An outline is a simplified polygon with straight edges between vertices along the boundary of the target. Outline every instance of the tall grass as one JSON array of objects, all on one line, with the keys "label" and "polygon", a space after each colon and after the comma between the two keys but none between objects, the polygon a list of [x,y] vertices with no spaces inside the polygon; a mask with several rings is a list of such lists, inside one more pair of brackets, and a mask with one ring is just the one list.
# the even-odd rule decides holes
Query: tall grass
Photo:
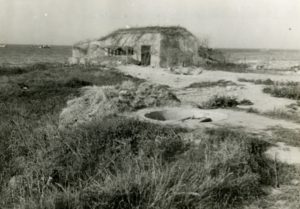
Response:
[{"label": "tall grass", "polygon": [[25,147],[22,140],[15,140],[14,149],[15,159],[22,157],[25,163],[22,168],[12,168],[18,171],[19,184],[14,188],[5,188],[5,204],[12,203],[16,206],[31,208],[67,208],[71,207],[80,208],[228,208],[237,207],[264,194],[261,185],[273,185],[273,171],[264,157],[263,153],[268,144],[241,132],[235,132],[228,129],[212,129],[196,137],[201,142],[196,146],[185,140],[185,130],[159,126],[143,122],[121,118],[109,118],[104,121],[96,121],[90,126],[80,127],[76,132],[58,133],[55,128],[51,131],[47,128],[31,134],[23,132],[27,137]]},{"label": "tall grass", "polygon": [[294,146],[300,147],[300,132],[299,130],[295,130],[278,127],[275,129],[271,129],[273,133],[274,137],[275,138],[271,138],[276,142],[283,142],[289,145]]},{"label": "tall grass", "polygon": [[101,208],[211,208],[215,209],[228,208],[240,208],[244,204],[263,195],[262,185],[274,185],[274,171],[263,154],[268,144],[256,138],[239,131],[232,131],[227,128],[221,129],[210,129],[203,133],[194,136],[200,144],[196,145],[189,141],[185,129],[165,127],[125,118],[113,117],[100,121],[96,120],[88,126],[81,126],[72,131],[59,132],[57,123],[59,112],[69,97],[75,96],[81,86],[93,84],[101,85],[114,84],[131,78],[114,71],[107,71],[97,68],[88,69],[61,68],[41,71],[33,71],[10,75],[10,80],[5,87],[1,87],[0,98],[0,208],[43,209],[54,208],[58,209],[73,208],[78,209]]},{"label": "tall grass", "polygon": [[279,97],[291,99],[298,100],[300,100],[300,86],[299,84],[297,85],[283,85],[285,86],[280,85],[276,85],[265,87],[263,90],[264,93],[266,93],[270,94],[275,97]]},{"label": "tall grass", "polygon": [[[20,68],[16,74],[14,68],[5,69],[6,76],[10,78],[0,84],[0,150],[1,154],[0,163],[0,185],[3,185],[9,177],[19,173],[10,167],[14,164],[14,159],[19,159],[18,155],[14,154],[16,149],[14,145],[19,148],[24,148],[22,151],[22,156],[30,153],[30,149],[25,149],[29,142],[31,142],[32,134],[36,129],[44,129],[57,127],[58,119],[58,114],[65,105],[67,100],[77,95],[80,87],[93,84],[102,85],[114,85],[126,80],[131,80],[138,83],[138,80],[122,74],[113,69],[109,70],[104,70],[101,68],[89,68],[65,67],[60,67],[33,65],[35,66]],[[45,140],[51,133],[44,133]]]}]

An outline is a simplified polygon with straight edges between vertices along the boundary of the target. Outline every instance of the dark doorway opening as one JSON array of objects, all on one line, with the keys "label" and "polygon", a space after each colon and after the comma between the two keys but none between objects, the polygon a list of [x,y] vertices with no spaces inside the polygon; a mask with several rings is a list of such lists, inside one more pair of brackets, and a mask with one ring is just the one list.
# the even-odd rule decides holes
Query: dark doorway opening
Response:
[{"label": "dark doorway opening", "polygon": [[151,46],[146,45],[142,45],[141,48],[141,65],[147,66],[150,65],[151,61]]}]

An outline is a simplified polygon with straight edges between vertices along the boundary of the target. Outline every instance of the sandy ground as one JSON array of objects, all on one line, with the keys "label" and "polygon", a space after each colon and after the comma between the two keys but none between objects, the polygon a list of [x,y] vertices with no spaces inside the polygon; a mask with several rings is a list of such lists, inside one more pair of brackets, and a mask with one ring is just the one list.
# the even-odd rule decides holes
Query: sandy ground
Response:
[{"label": "sandy ground", "polygon": [[[300,124],[295,123],[283,120],[277,120],[255,114],[238,111],[227,109],[203,110],[189,106],[180,106],[182,107],[158,108],[148,108],[137,111],[134,115],[143,120],[150,121],[150,119],[146,118],[145,114],[156,111],[166,111],[172,112],[173,116],[172,120],[166,121],[153,121],[160,124],[177,125],[184,127],[194,129],[201,127],[214,127],[229,126],[238,127],[252,133],[269,133],[269,129],[280,126],[284,128],[293,129],[300,129]],[[206,123],[201,123],[196,119],[200,117],[208,117],[212,119],[212,122]],[[182,119],[190,117],[192,119],[182,121]]]},{"label": "sandy ground", "polygon": [[[206,101],[211,98],[215,95],[221,95],[234,96],[240,100],[244,99],[248,99],[254,103],[251,107],[258,110],[260,112],[265,112],[272,111],[276,109],[286,109],[286,106],[295,103],[295,101],[289,99],[281,98],[276,98],[262,92],[263,85],[257,85],[250,83],[240,83],[236,82],[238,86],[217,87],[203,88],[197,89],[193,88],[185,89],[180,89],[176,90],[176,94],[180,100],[186,103],[196,104],[200,104]],[[240,108],[249,108],[250,106],[245,107]]]},{"label": "sandy ground", "polygon": [[[275,81],[296,81],[300,82],[300,75],[295,73],[293,74],[266,74],[244,73],[236,73],[220,71],[204,71],[198,75],[181,75],[173,74],[167,69],[160,69],[147,67],[133,66],[122,66],[118,68],[123,72],[130,75],[156,83],[170,86],[175,92],[179,99],[186,104],[200,104],[205,101],[206,101],[214,95],[228,95],[237,97],[239,99],[250,99],[255,104],[251,107],[263,112],[272,111],[276,109],[286,109],[286,106],[296,102],[292,100],[283,98],[276,98],[262,92],[263,85],[256,85],[252,83],[240,82],[238,80],[239,78],[254,79],[271,79]],[[216,81],[221,80],[231,81],[237,84],[237,86],[219,87],[196,89],[187,88],[190,84],[198,82]]]},{"label": "sandy ground", "polygon": [[[270,79],[276,81],[295,81],[300,82],[300,74],[290,72],[279,74],[245,73],[237,73],[221,71],[208,71],[204,70],[200,75],[180,75],[171,73],[168,69],[160,69],[148,67],[132,66],[120,66],[119,68],[123,73],[159,84],[168,85],[182,102],[184,108],[186,109],[188,104],[194,106],[203,102],[215,95],[228,95],[237,97],[239,99],[248,99],[254,103],[252,106],[246,106],[257,109],[260,113],[277,110],[288,110],[286,106],[295,103],[295,101],[283,98],[276,98],[262,92],[263,85],[256,85],[252,83],[239,82],[238,78],[255,79]],[[227,109],[218,109],[214,110],[207,110],[209,114],[221,115],[222,119],[207,123],[200,123],[196,120],[188,120],[184,122],[175,121],[163,122],[157,122],[165,124],[167,123],[176,124],[190,128],[219,126],[224,126],[239,127],[244,129],[249,132],[265,134],[271,134],[270,128],[281,127],[291,129],[300,129],[300,124],[289,121],[269,118],[264,116],[246,112]],[[296,147],[292,147],[281,143],[277,144],[270,148],[267,153],[270,158],[274,158],[275,154],[279,161],[286,162],[293,164],[298,164],[300,157],[300,149]],[[187,88],[190,84],[198,82],[217,81],[220,80],[231,81],[238,84],[234,86],[220,87],[196,88],[198,89]],[[154,110],[152,109],[146,109],[136,113],[137,116],[145,120],[144,113]]]},{"label": "sandy ground", "polygon": [[300,165],[300,148],[292,146],[286,145],[285,143],[280,142],[276,143],[276,146],[271,147],[266,153],[266,155],[271,159],[276,160],[289,164],[296,164]]},{"label": "sandy ground", "polygon": [[164,84],[174,88],[180,88],[185,87],[195,82],[210,81],[227,80],[237,82],[238,78],[255,79],[267,79],[269,78],[275,81],[300,81],[300,75],[296,73],[282,74],[271,74],[249,73],[237,73],[221,71],[208,71],[204,70],[201,74],[197,75],[183,75],[173,74],[167,69],[154,68],[137,66],[133,65],[127,66],[119,66],[118,68],[123,72],[131,75],[137,77],[151,81],[155,83]]}]

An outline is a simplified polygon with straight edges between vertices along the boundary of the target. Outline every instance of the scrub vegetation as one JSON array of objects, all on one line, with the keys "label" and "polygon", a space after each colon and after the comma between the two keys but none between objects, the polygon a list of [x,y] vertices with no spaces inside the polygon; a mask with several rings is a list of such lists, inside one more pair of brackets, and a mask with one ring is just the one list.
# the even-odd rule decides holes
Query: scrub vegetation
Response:
[{"label": "scrub vegetation", "polygon": [[274,81],[270,79],[263,80],[259,79],[247,79],[241,78],[237,80],[241,82],[249,82],[260,85],[267,85],[263,88],[263,92],[266,93],[270,94],[275,97],[287,98],[290,99],[299,100],[300,98],[300,83],[298,82],[290,81],[286,82],[282,82]]},{"label": "scrub vegetation", "polygon": [[[272,163],[263,154],[269,144],[257,136],[253,136],[238,130],[233,131],[229,128],[208,129],[201,133],[195,132],[192,139],[197,139],[197,144],[191,140],[188,130],[152,124],[122,117],[112,116],[102,120],[95,120],[88,125],[80,126],[75,130],[66,130],[62,131],[58,129],[58,117],[67,100],[77,95],[81,86],[92,85],[116,85],[128,80],[137,83],[142,81],[124,75],[113,69],[106,69],[99,67],[51,67],[42,65],[30,70],[21,68],[12,73],[1,68],[2,75],[6,77],[0,84],[0,208],[45,209],[55,208],[60,209],[87,209],[102,208],[106,209],[171,208],[209,208],[213,209],[238,208],[264,195],[263,186],[277,186],[285,174],[283,169],[279,175]],[[231,106],[236,105],[236,99],[220,98],[211,104]]]},{"label": "scrub vegetation", "polygon": [[231,81],[221,80],[217,80],[219,81],[213,81],[215,82],[210,81],[206,81],[202,82],[193,83],[186,88],[202,88],[217,87],[215,86],[219,87],[234,86],[238,85],[237,84]]}]

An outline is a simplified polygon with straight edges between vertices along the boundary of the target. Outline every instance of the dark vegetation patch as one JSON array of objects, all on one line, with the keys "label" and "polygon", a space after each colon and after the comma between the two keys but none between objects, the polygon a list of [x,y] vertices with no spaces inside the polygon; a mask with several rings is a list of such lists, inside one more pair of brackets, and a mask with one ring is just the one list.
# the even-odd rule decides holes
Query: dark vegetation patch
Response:
[{"label": "dark vegetation patch", "polygon": [[225,62],[211,62],[213,63],[208,63],[206,67],[207,70],[216,70],[223,71],[234,72],[241,73],[254,72],[248,69],[248,64],[241,64]]},{"label": "dark vegetation patch", "polygon": [[163,111],[156,111],[148,113],[147,114],[146,112],[145,117],[152,119],[161,121],[165,121],[167,120],[163,113]]},{"label": "dark vegetation patch", "polygon": [[274,85],[265,87],[263,90],[264,93],[270,94],[275,97],[279,97],[291,99],[298,100],[300,99],[300,86],[299,84],[297,85]]},{"label": "dark vegetation patch", "polygon": [[276,83],[272,80],[270,79],[264,79],[266,80],[260,79],[251,79],[239,78],[238,81],[241,82],[248,82],[260,85],[260,84],[265,85],[272,85]]},{"label": "dark vegetation patch", "polygon": [[200,107],[201,108],[208,109],[225,108],[233,108],[240,104],[239,103],[236,97],[228,96],[221,96],[215,95],[207,101],[203,103]]},{"label": "dark vegetation patch", "polygon": [[9,79],[4,87],[0,87],[0,104],[2,108],[1,114],[6,113],[9,118],[14,110],[19,109],[16,111],[22,114],[25,118],[30,117],[37,116],[37,119],[41,115],[58,113],[65,104],[67,100],[79,94],[79,87],[90,85],[96,85],[100,86],[107,85],[114,85],[122,83],[123,81],[130,80],[136,82],[140,82],[140,80],[134,78],[123,74],[114,69],[104,70],[102,68],[92,67],[88,68],[76,67],[64,67],[54,68],[52,67],[47,70],[46,69],[40,70],[42,68],[33,67],[34,70],[28,71],[26,66],[26,73],[20,74],[16,74]]},{"label": "dark vegetation patch", "polygon": [[300,131],[298,130],[294,130],[278,127],[275,129],[271,129],[274,135],[274,139],[273,137],[274,142],[284,142],[289,145],[300,147]]},{"label": "dark vegetation patch", "polygon": [[15,75],[21,74],[29,72],[36,70],[41,71],[48,69],[55,66],[53,65],[55,64],[47,63],[36,63],[31,65],[20,67],[22,66],[0,66],[0,76],[4,76]]},{"label": "dark vegetation patch", "polygon": [[281,82],[283,81],[274,81],[270,79],[251,79],[239,78],[238,81],[243,82],[248,82],[260,85],[272,85],[289,86],[298,86],[300,84],[299,82],[291,81]]},{"label": "dark vegetation patch", "polygon": [[199,82],[190,84],[187,88],[205,88],[218,86],[221,87],[232,86],[236,86],[237,84],[231,81],[221,80],[217,80],[219,81],[213,81],[215,82],[209,81]]},{"label": "dark vegetation patch", "polygon": [[251,105],[253,105],[253,102],[247,99],[244,99],[240,101],[239,104],[240,105],[246,106]]},{"label": "dark vegetation patch", "polygon": [[250,107],[250,109],[249,107],[246,111],[249,113],[254,113],[258,114],[259,112],[259,110],[255,108]]},{"label": "dark vegetation patch", "polygon": [[252,104],[254,103],[247,99],[244,99],[239,101],[236,97],[232,96],[223,96],[215,95],[207,101],[198,106],[200,107],[198,108],[208,109],[227,108],[235,108],[239,105],[247,106],[250,105],[254,105]]}]

